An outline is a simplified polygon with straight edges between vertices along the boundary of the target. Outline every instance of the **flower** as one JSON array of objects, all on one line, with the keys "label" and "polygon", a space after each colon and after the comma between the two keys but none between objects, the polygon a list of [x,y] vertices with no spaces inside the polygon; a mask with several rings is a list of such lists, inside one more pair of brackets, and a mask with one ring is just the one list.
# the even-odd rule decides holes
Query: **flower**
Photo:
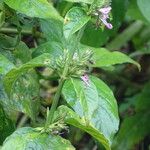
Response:
[{"label": "flower", "polygon": [[112,8],[109,6],[101,8],[100,8],[97,10],[98,11],[93,14],[99,17],[99,18],[102,22],[108,29],[112,29],[113,28],[112,24],[107,22],[107,19],[109,19],[109,14]]},{"label": "flower", "polygon": [[89,86],[89,78],[87,74],[83,74],[85,75],[81,76],[81,78],[86,85],[87,86]]}]

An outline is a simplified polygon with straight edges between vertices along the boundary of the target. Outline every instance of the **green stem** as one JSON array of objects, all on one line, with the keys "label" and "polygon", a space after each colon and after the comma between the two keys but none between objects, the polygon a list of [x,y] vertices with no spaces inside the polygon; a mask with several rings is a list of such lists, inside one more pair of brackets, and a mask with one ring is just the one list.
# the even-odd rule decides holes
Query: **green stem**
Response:
[{"label": "green stem", "polygon": [[[18,30],[15,28],[4,28],[6,27],[0,29],[1,34],[2,33],[9,33],[18,34]],[[22,34],[26,34],[29,35],[27,34],[32,34],[32,30],[22,30],[21,32]]]},{"label": "green stem", "polygon": [[59,83],[56,94],[55,94],[51,108],[49,113],[48,114],[46,122],[45,127],[46,128],[51,124],[53,123],[53,119],[55,111],[57,107],[60,97],[63,85],[66,79],[66,78],[68,71],[69,65],[69,61],[67,61],[65,66],[64,69],[64,70]]},{"label": "green stem", "polygon": [[112,50],[118,50],[123,46],[134,36],[140,31],[143,26],[143,23],[140,21],[136,21],[127,28],[113,40],[106,46],[107,49]]},{"label": "green stem", "polygon": [[25,114],[21,119],[17,126],[17,128],[19,128],[23,127],[23,126],[27,120],[28,118]]},{"label": "green stem", "polygon": [[76,40],[78,40],[74,42],[75,44],[71,47],[72,49],[69,54],[69,56],[68,60],[67,60],[64,68],[63,73],[60,80],[56,94],[55,94],[53,102],[50,110],[48,114],[45,126],[45,129],[51,124],[53,123],[53,119],[55,111],[57,107],[60,97],[63,85],[66,79],[68,73],[69,65],[74,53],[75,49],[77,45],[80,40],[80,39],[82,36],[83,32],[85,28],[84,26],[79,32]]},{"label": "green stem", "polygon": [[[21,29],[21,34],[28,35],[34,35],[35,37],[39,37],[44,38],[43,34],[42,33],[37,31],[35,32],[34,32],[31,30],[27,30],[23,29],[22,31]],[[4,33],[13,34],[18,34],[19,33],[17,29],[15,28],[14,28],[6,27],[8,28],[4,27],[0,29],[0,33]]]}]

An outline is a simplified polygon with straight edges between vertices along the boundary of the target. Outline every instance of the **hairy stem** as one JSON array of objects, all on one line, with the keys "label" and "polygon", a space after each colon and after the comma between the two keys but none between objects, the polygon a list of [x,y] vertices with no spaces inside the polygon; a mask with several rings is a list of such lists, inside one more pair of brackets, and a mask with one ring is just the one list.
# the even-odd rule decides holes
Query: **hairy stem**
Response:
[{"label": "hairy stem", "polygon": [[46,128],[51,124],[53,123],[53,119],[55,111],[57,107],[60,97],[63,85],[66,79],[67,73],[68,73],[69,61],[67,61],[65,66],[64,69],[63,73],[59,82],[59,83],[56,94],[55,94],[51,108],[48,114],[46,122],[45,127]]},{"label": "hairy stem", "polygon": [[77,36],[77,38],[74,42],[74,45],[71,47],[72,49],[69,54],[69,57],[67,61],[66,62],[62,75],[60,79],[59,85],[56,93],[54,97],[52,105],[50,110],[48,114],[46,122],[45,127],[46,128],[51,124],[53,123],[53,119],[55,111],[57,107],[60,97],[63,86],[64,83],[68,74],[69,65],[72,58],[74,54],[74,52],[78,43],[79,42],[81,37],[82,37],[83,32],[85,28],[84,26],[79,32]]}]

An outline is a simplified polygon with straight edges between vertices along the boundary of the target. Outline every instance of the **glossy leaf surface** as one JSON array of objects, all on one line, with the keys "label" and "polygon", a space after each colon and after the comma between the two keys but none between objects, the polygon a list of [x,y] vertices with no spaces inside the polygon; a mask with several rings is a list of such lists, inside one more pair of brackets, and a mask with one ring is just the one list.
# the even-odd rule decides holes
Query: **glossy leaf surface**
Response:
[{"label": "glossy leaf surface", "polygon": [[137,0],[137,3],[140,10],[145,18],[150,22],[150,10],[149,12],[150,8],[150,1],[148,0],[143,0],[145,1],[141,0]]},{"label": "glossy leaf surface", "polygon": [[18,77],[22,74],[26,72],[30,69],[35,68],[33,67],[49,66],[51,65],[51,62],[49,58],[50,56],[50,55],[46,53],[38,57],[33,59],[29,62],[25,64],[24,64],[18,68],[15,68],[11,70],[5,75],[4,79],[4,83],[5,89],[8,95],[10,96],[11,92],[11,91],[13,88],[13,86]]},{"label": "glossy leaf surface", "polygon": [[41,55],[45,53],[48,53],[49,55],[49,59],[51,59],[51,61],[54,61],[59,58],[59,56],[63,55],[64,48],[62,44],[57,42],[52,41],[48,41],[50,42],[47,42],[38,46],[37,48],[34,48],[32,55],[34,57],[40,56]]},{"label": "glossy leaf surface", "polygon": [[83,27],[89,20],[90,18],[82,8],[78,7],[74,7],[68,11],[65,17],[64,26],[63,28],[65,37],[68,38],[73,34]]},{"label": "glossy leaf surface", "polygon": [[89,4],[93,3],[93,0],[64,0],[66,1],[76,3],[85,3]]},{"label": "glossy leaf surface", "polygon": [[140,71],[140,65],[135,61],[128,56],[123,53],[117,51],[113,52],[111,52],[104,48],[97,48],[85,46],[81,46],[83,47],[80,49],[86,50],[88,49],[92,51],[93,53],[93,60],[94,62],[93,67],[108,67],[112,65],[120,64],[125,63],[130,63],[136,65]]},{"label": "glossy leaf surface", "polygon": [[72,79],[66,81],[62,90],[64,97],[67,102],[81,118],[85,120],[87,125],[90,124],[95,128],[97,129],[97,131],[104,135],[104,136],[109,142],[110,145],[112,140],[114,134],[115,134],[118,129],[119,120],[118,117],[118,111],[116,101],[114,97],[112,92],[104,82],[99,79],[95,77],[91,76],[89,81],[89,85],[86,85],[81,79],[77,79],[71,78]]},{"label": "glossy leaf surface", "polygon": [[[2,65],[0,71],[1,69],[0,76],[0,103],[4,106],[6,113],[10,116],[11,114],[11,119],[13,119],[12,115],[14,111],[20,111],[25,113],[31,117],[33,119],[35,118],[38,107],[38,100],[39,86],[37,83],[37,76],[36,76],[34,71],[32,71],[28,74],[20,77],[19,79],[14,85],[11,90],[13,90],[13,93],[11,99],[9,98],[5,92],[2,81],[5,75],[6,74],[11,70],[15,68],[16,68],[7,58],[2,55],[0,55],[0,62]],[[13,82],[15,82],[14,80]],[[35,100],[32,100],[33,99]]]},{"label": "glossy leaf surface", "polygon": [[59,116],[63,115],[67,116],[65,117],[65,121],[66,123],[76,127],[86,132],[92,136],[94,138],[100,142],[104,146],[106,150],[111,150],[109,141],[108,140],[103,134],[103,133],[96,128],[95,127],[93,124],[87,121],[83,118],[82,118],[78,115],[72,110],[66,106],[60,106],[57,111],[56,113],[56,117],[58,114]]},{"label": "glossy leaf surface", "polygon": [[52,4],[47,2],[47,0],[5,0],[5,3],[10,7],[16,10],[21,13],[26,14],[27,16],[34,17],[43,18],[47,18],[60,19],[58,20],[62,19],[56,10],[52,5]]},{"label": "glossy leaf surface", "polygon": [[29,149],[38,150],[75,150],[73,146],[70,143],[70,142],[60,137],[61,136],[52,135],[44,133],[43,134],[38,132],[34,129],[29,127],[25,127],[17,130],[10,136],[6,139],[1,150],[8,150],[12,149],[17,150],[25,150]]},{"label": "glossy leaf surface", "polygon": [[60,43],[63,42],[63,23],[61,21],[52,19],[40,19],[40,23],[41,29],[43,33],[47,40],[47,41],[51,41],[60,42]]}]

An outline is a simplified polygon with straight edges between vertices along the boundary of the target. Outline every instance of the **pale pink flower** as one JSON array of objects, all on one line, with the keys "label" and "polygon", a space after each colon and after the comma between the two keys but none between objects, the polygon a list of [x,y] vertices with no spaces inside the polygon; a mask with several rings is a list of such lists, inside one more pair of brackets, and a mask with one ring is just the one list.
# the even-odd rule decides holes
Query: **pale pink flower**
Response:
[{"label": "pale pink flower", "polygon": [[109,6],[107,7],[98,9],[100,10],[98,11],[102,13],[103,14],[107,14],[105,15],[109,14],[112,8]]},{"label": "pale pink flower", "polygon": [[89,78],[87,74],[83,74],[85,75],[81,76],[81,78],[86,85],[87,86],[89,86]]},{"label": "pale pink flower", "polygon": [[111,10],[111,7],[109,6],[107,7],[106,7],[98,9],[98,10],[101,14],[99,17],[99,18],[108,29],[112,29],[113,28],[112,24],[107,22],[107,19],[109,19],[109,14]]}]

